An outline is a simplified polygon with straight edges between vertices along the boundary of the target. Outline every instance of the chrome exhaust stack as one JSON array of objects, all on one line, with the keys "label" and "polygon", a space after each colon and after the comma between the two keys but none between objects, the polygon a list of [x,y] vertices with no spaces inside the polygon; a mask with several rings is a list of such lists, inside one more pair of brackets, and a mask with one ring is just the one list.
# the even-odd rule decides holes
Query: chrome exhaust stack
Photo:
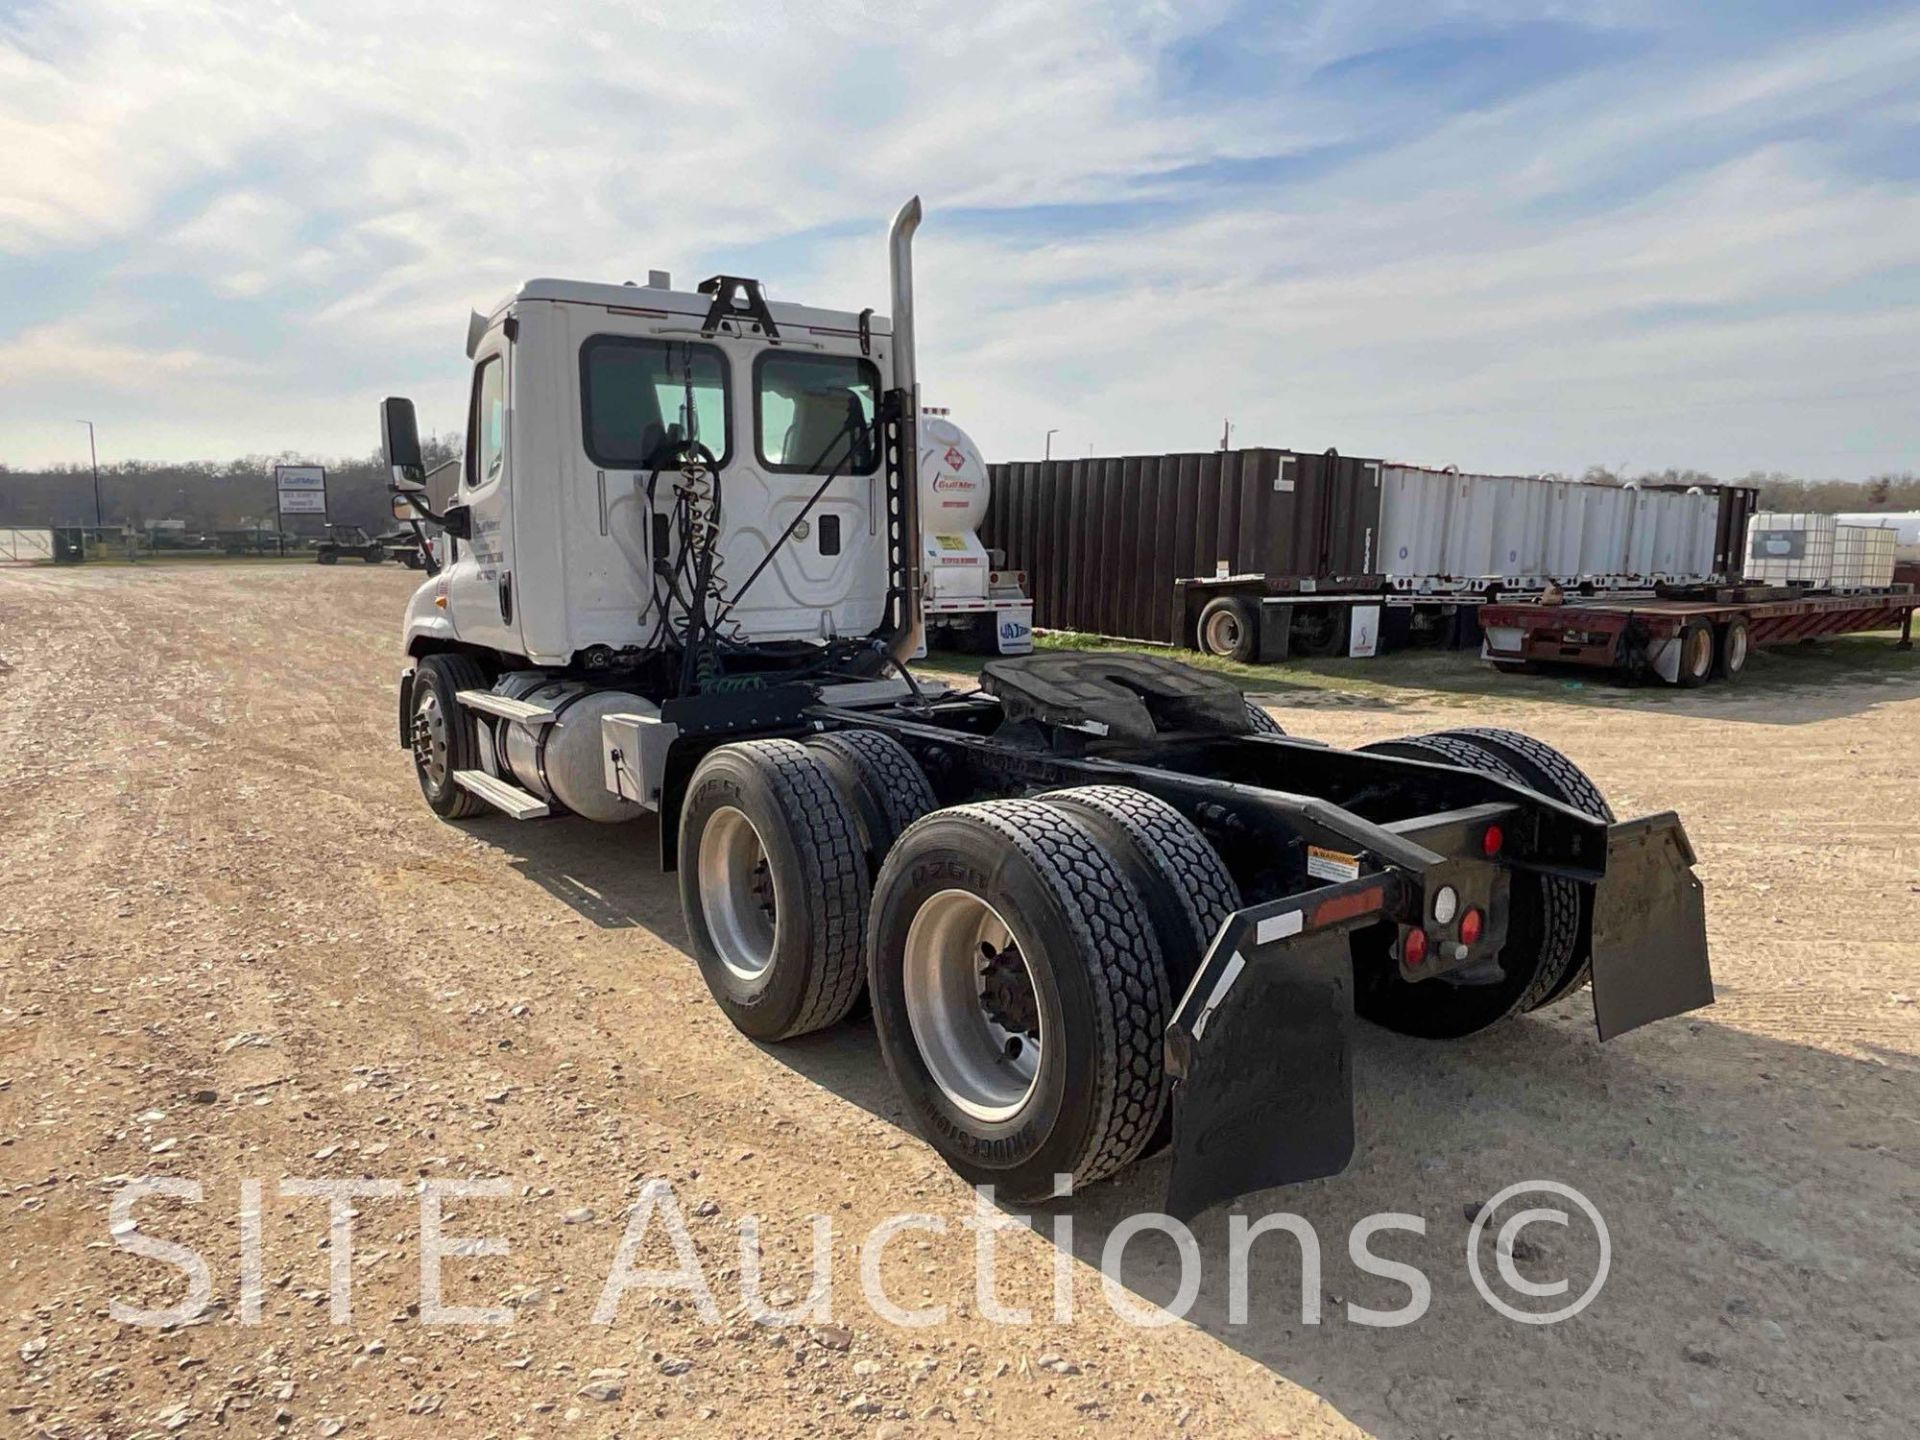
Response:
[{"label": "chrome exhaust stack", "polygon": [[922,591],[917,425],[921,405],[916,366],[912,264],[912,240],[922,218],[921,200],[915,195],[897,211],[889,235],[891,298],[891,353],[893,389],[901,395],[900,446],[900,515],[905,607],[900,621],[887,644],[896,661],[905,662],[919,650],[924,637]]}]

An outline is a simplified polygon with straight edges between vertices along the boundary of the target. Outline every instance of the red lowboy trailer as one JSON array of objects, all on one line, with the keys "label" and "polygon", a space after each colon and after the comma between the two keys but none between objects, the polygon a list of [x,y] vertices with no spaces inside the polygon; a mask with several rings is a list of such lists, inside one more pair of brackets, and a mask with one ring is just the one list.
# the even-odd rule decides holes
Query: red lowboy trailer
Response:
[{"label": "red lowboy trailer", "polygon": [[1899,648],[1911,649],[1912,612],[1920,602],[1911,585],[1834,594],[1786,587],[1744,586],[1731,588],[1675,590],[1642,600],[1570,599],[1557,603],[1490,603],[1482,608],[1483,658],[1502,670],[1523,670],[1539,663],[1577,665],[1653,675],[1678,686],[1698,686],[1715,677],[1738,678],[1753,648],[1864,631],[1900,628]]}]

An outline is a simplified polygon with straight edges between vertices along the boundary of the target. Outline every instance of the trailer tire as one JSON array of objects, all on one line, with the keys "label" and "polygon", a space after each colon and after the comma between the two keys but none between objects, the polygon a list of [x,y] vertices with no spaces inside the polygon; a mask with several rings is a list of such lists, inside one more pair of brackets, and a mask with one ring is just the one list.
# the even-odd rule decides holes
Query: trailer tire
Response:
[{"label": "trailer tire", "polygon": [[859,820],[870,879],[876,876],[884,857],[904,831],[938,804],[924,771],[902,743],[878,730],[845,730],[814,737],[805,742],[807,748],[822,757]]},{"label": "trailer tire", "polygon": [[1258,658],[1260,638],[1260,613],[1254,602],[1240,596],[1221,596],[1208,601],[1200,612],[1196,634],[1199,649],[1208,654],[1242,663],[1254,663]]},{"label": "trailer tire", "polygon": [[[1578,885],[1561,877],[1540,876],[1531,887],[1526,876],[1515,876],[1510,890],[1508,940],[1500,955],[1505,979],[1492,985],[1449,985],[1446,980],[1404,981],[1384,947],[1392,942],[1392,927],[1378,926],[1356,933],[1356,1009],[1364,1018],[1396,1032],[1437,1039],[1463,1038],[1544,1003],[1575,965],[1580,933],[1581,905]],[[1466,732],[1443,732],[1364,745],[1362,752],[1399,755],[1472,769],[1527,788],[1535,788],[1521,769],[1490,748],[1466,739]],[[1524,960],[1509,971],[1508,960]]]},{"label": "trailer tire", "polygon": [[[1526,786],[1610,824],[1617,818],[1598,786],[1573,761],[1551,746],[1523,733],[1492,727],[1471,727],[1442,733],[1463,737],[1501,757],[1522,773]],[[1528,1008],[1540,1009],[1585,984],[1590,975],[1589,958],[1584,957],[1567,969],[1548,992]],[[1591,894],[1576,885],[1582,910],[1580,933],[1584,938],[1590,933]]]},{"label": "trailer tire", "polygon": [[1747,619],[1736,615],[1722,627],[1717,637],[1715,665],[1715,674],[1724,680],[1735,681],[1744,674],[1751,652],[1750,632]]},{"label": "trailer tire", "polygon": [[411,689],[409,737],[418,781],[429,808],[445,819],[467,818],[486,811],[484,803],[452,779],[455,771],[476,768],[477,733],[473,720],[456,700],[458,690],[487,689],[490,683],[475,660],[460,653],[426,655],[417,665]]},{"label": "trailer tire", "polygon": [[324,565],[332,565],[337,563],[337,554],[331,551],[322,551],[317,554],[316,558],[318,563]]},{"label": "trailer tire", "polygon": [[923,1136],[962,1177],[1021,1205],[1047,1199],[1064,1172],[1079,1186],[1115,1173],[1140,1155],[1159,1125],[1169,1096],[1162,1049],[1171,1000],[1163,956],[1139,891],[1081,815],[1051,804],[1016,798],[936,810],[909,829],[887,858],[876,886],[868,942],[868,980],[882,1053]]},{"label": "trailer tire", "polygon": [[1285,731],[1266,710],[1249,698],[1242,697],[1253,734],[1276,735],[1286,735]]},{"label": "trailer tire", "polygon": [[1706,684],[1714,676],[1716,667],[1716,651],[1715,638],[1711,624],[1703,618],[1693,618],[1684,623],[1678,638],[1679,656],[1676,684],[1683,688],[1697,688]]},{"label": "trailer tire", "polygon": [[696,961],[716,1002],[737,1029],[756,1040],[781,1040],[827,1027],[845,1017],[859,993],[869,884],[858,819],[823,757],[792,740],[768,739],[722,745],[705,756],[689,782],[677,840],[681,904]]}]

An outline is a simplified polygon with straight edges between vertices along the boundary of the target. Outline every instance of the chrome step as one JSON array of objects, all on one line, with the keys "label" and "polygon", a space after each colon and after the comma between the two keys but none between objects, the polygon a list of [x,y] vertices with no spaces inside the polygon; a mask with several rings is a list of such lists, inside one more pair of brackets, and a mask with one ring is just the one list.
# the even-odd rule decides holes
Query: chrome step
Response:
[{"label": "chrome step", "polygon": [[535,796],[507,782],[480,770],[456,770],[452,777],[456,784],[517,820],[540,818],[550,814],[549,806]]},{"label": "chrome step", "polygon": [[531,726],[542,726],[552,723],[556,718],[556,712],[550,708],[501,695],[485,690],[471,689],[456,692],[456,699],[462,706]]}]

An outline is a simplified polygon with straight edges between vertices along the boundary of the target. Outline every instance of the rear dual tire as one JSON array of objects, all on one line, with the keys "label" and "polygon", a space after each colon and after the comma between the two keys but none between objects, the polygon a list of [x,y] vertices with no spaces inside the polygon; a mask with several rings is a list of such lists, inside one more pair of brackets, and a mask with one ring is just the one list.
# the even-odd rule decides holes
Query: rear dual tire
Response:
[{"label": "rear dual tire", "polygon": [[876,887],[869,937],[869,987],[881,1049],[920,1132],[961,1176],[1021,1205],[1052,1197],[1060,1174],[1081,1185],[1115,1173],[1144,1151],[1160,1126],[1168,1098],[1162,1043],[1172,997],[1163,953],[1138,889],[1078,814],[1035,800],[1000,800],[939,810],[913,826],[886,860]]},{"label": "rear dual tire", "polygon": [[845,1017],[859,994],[870,879],[861,820],[823,756],[792,740],[776,739],[727,744],[707,754],[690,781],[679,828],[678,867],[682,907],[694,955],[713,998],[737,1029],[757,1040],[781,1040],[824,1028]]},{"label": "rear dual tire", "polygon": [[[1510,879],[1508,941],[1497,958],[1502,978],[1491,984],[1451,984],[1443,979],[1405,981],[1390,953],[1391,927],[1372,927],[1355,935],[1356,1009],[1367,1020],[1399,1033],[1434,1039],[1461,1038],[1556,1001],[1586,981],[1590,969],[1581,949],[1589,928],[1591,892],[1568,879],[1515,872]],[[1564,755],[1531,737],[1504,729],[1473,727],[1371,744],[1362,750],[1472,769],[1535,791],[1611,823],[1614,816],[1597,786]]]}]

